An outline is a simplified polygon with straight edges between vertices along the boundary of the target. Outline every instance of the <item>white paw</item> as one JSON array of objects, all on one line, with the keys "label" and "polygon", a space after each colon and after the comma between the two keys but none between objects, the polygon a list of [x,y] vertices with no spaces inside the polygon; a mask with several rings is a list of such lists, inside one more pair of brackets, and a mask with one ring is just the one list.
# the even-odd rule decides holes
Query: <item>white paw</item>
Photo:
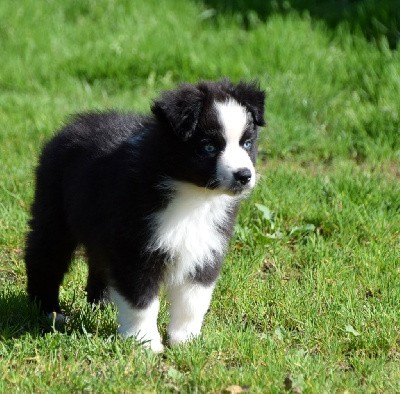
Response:
[{"label": "white paw", "polygon": [[186,330],[175,330],[169,332],[169,341],[172,347],[173,346],[178,345],[192,340],[197,337],[200,333],[201,332],[194,332]]},{"label": "white paw", "polygon": [[164,347],[161,341],[161,337],[158,332],[156,333],[152,333],[142,334],[142,331],[136,331],[127,332],[119,329],[120,335],[125,338],[133,338],[140,343],[143,347],[152,351],[155,353],[160,353],[164,351]]},{"label": "white paw", "polygon": [[164,347],[160,340],[152,340],[143,343],[143,347],[151,350],[152,352],[157,353],[161,353],[164,351]]}]

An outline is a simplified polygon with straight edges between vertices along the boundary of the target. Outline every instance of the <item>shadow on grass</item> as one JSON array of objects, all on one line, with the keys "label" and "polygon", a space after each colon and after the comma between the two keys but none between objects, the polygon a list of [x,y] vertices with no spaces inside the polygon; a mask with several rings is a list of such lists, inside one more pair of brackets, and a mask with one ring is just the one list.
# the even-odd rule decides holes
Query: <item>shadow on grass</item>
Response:
[{"label": "shadow on grass", "polygon": [[0,341],[4,340],[16,339],[27,334],[35,338],[50,332],[57,332],[69,334],[72,332],[77,332],[85,334],[91,333],[106,337],[116,333],[117,328],[115,311],[111,305],[95,305],[77,302],[75,306],[73,302],[62,305],[64,313],[67,317],[67,323],[56,323],[55,326],[51,320],[41,313],[38,306],[30,302],[27,295],[23,290],[17,288],[7,287],[0,290]]},{"label": "shadow on grass", "polygon": [[[29,301],[27,294],[22,290],[18,289],[14,290],[10,288],[0,292],[0,339],[6,339],[17,338],[29,332],[33,336],[39,336],[54,331],[53,323],[40,311],[38,306]],[[111,305],[95,305],[83,303],[77,307],[69,304],[62,305],[63,311],[66,315],[68,319],[68,323],[64,324],[56,324],[57,331],[69,333],[73,331],[86,332],[95,332],[99,330],[99,318],[105,320],[102,324],[102,331],[111,332],[116,330],[115,316],[111,316],[113,310]]]},{"label": "shadow on grass", "polygon": [[301,14],[307,12],[314,19],[324,21],[329,27],[334,28],[344,22],[350,27],[351,31],[361,31],[369,40],[378,39],[382,36],[386,36],[390,46],[393,50],[397,47],[400,40],[400,8],[398,0],[325,0],[323,1],[313,0],[220,0],[202,0],[205,5],[219,12],[226,13],[241,14],[245,28],[251,26],[252,19],[251,15],[255,13],[259,19],[266,20],[271,14],[287,14],[294,11]]},{"label": "shadow on grass", "polygon": [[34,337],[44,334],[41,325],[41,314],[36,306],[29,302],[27,295],[21,290],[17,290],[13,291],[8,289],[4,291],[0,292],[0,339],[5,340],[19,337],[29,332]]}]

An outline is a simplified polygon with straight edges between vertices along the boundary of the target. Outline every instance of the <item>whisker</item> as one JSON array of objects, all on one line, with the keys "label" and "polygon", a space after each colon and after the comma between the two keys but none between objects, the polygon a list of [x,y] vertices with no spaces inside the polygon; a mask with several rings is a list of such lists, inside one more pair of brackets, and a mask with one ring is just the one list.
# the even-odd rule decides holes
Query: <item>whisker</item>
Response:
[{"label": "whisker", "polygon": [[209,180],[205,186],[205,189],[212,188],[212,187],[217,185],[222,179],[220,178],[215,178],[210,180]]}]

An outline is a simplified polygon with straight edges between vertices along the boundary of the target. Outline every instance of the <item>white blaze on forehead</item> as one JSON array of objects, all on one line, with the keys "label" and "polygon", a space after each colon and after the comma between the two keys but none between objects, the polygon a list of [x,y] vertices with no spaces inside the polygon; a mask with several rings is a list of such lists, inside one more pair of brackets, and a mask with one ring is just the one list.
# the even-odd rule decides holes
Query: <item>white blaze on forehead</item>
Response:
[{"label": "white blaze on forehead", "polygon": [[239,143],[245,129],[248,120],[247,116],[248,116],[246,109],[236,101],[232,99],[227,100],[229,101],[221,102],[215,102],[215,106],[217,110],[219,120],[223,129],[225,136],[227,144],[232,143]]},{"label": "white blaze on forehead", "polygon": [[225,148],[218,160],[217,167],[217,176],[222,186],[228,189],[234,180],[234,174],[241,169],[249,169],[251,173],[251,178],[247,186],[251,189],[255,184],[255,169],[248,152],[239,144],[248,122],[248,113],[245,108],[233,99],[223,102],[215,102],[215,106],[217,110],[219,121],[221,125],[226,144]]}]

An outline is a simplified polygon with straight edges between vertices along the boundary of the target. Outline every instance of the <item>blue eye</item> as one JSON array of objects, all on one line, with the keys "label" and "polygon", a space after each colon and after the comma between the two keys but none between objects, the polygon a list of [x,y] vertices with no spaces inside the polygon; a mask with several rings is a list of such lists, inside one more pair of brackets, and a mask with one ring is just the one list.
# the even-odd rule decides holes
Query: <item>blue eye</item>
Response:
[{"label": "blue eye", "polygon": [[243,144],[243,148],[246,150],[250,150],[251,149],[253,144],[251,140],[250,139],[246,140]]},{"label": "blue eye", "polygon": [[205,152],[209,154],[212,154],[216,152],[217,151],[217,147],[214,145],[210,143],[208,143],[203,146],[204,153]]}]

